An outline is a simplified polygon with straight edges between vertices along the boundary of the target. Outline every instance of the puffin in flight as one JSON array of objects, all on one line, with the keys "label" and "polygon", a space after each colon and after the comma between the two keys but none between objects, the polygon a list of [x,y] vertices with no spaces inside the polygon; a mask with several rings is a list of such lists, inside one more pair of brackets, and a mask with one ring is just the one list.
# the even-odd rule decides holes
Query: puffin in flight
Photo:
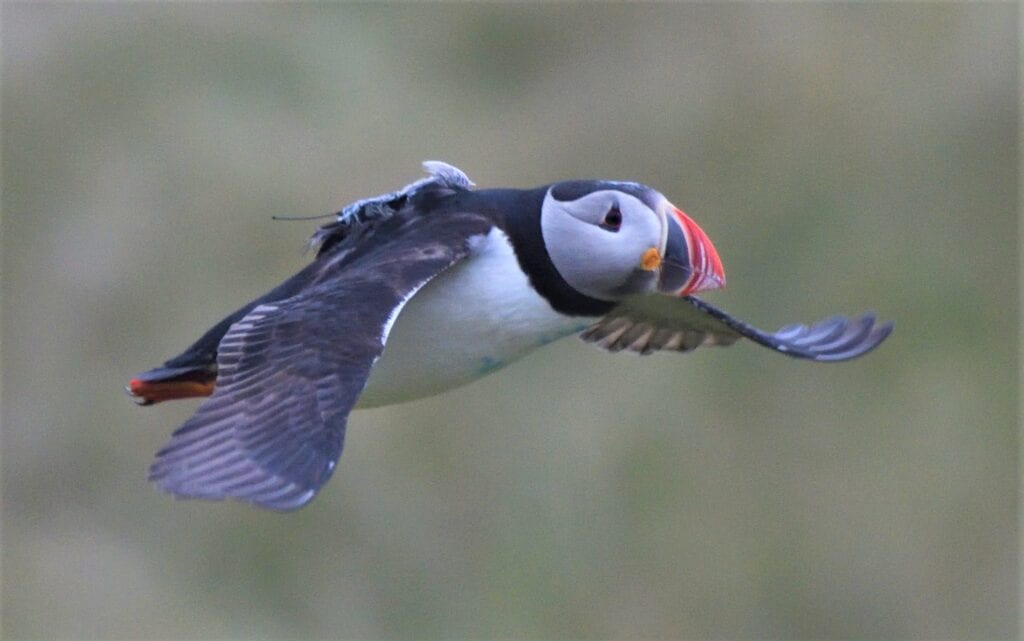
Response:
[{"label": "puffin in flight", "polygon": [[293,510],[309,502],[330,477],[341,454],[348,415],[353,408],[382,406],[436,394],[475,380],[560,337],[574,334],[609,351],[688,351],[702,345],[729,345],[743,337],[787,356],[818,361],[845,361],[872,351],[892,332],[892,322],[878,323],[870,312],[852,320],[837,316],[811,326],[789,325],[773,333],[762,332],[692,295],[725,285],[723,267],[714,246],[697,224],[654,189],[634,182],[571,180],[529,189],[476,189],[463,171],[441,162],[425,162],[429,176],[392,193],[351,203],[312,235],[317,257],[301,271],[215,325],[180,355],[132,379],[126,389],[140,405],[195,396],[207,397],[157,454],[149,476],[161,488],[180,497],[211,499],[232,498],[274,510]]}]

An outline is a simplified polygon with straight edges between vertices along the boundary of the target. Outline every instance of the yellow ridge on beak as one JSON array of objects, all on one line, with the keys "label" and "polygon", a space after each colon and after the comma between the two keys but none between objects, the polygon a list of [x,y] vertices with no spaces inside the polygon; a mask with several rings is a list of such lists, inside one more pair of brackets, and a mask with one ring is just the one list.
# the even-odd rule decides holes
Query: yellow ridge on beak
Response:
[{"label": "yellow ridge on beak", "polygon": [[653,271],[659,268],[662,262],[662,258],[659,251],[656,247],[652,247],[646,250],[642,256],[640,264],[641,268],[648,271]]}]

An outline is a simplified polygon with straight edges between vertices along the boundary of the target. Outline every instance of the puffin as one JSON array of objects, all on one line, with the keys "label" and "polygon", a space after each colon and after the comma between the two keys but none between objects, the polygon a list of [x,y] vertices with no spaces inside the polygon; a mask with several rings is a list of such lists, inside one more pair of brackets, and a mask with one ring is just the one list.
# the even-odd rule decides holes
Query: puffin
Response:
[{"label": "puffin", "polygon": [[347,205],[311,236],[315,258],[298,273],[220,321],[178,356],[131,379],[126,390],[140,406],[180,398],[205,397],[194,414],[177,429],[150,466],[149,478],[160,488],[182,498],[233,499],[281,512],[304,507],[330,478],[341,455],[348,417],[353,408],[377,407],[438,394],[480,378],[557,339],[573,334],[610,352],[686,352],[701,346],[729,345],[743,338],[786,356],[820,362],[846,361],[866,354],[887,338],[894,326],[870,313],[851,319],[838,315],[812,325],[792,324],[768,334],[693,296],[726,285],[722,261],[704,230],[659,192],[635,181],[567,180],[529,189],[477,189],[464,172],[448,164],[430,160],[422,164],[428,176],[399,190]]}]

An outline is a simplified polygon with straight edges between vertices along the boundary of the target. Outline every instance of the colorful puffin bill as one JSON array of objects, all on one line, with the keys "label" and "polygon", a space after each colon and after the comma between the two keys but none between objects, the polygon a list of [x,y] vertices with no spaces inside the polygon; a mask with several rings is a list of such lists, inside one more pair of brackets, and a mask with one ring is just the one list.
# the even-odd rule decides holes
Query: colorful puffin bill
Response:
[{"label": "colorful puffin bill", "polygon": [[792,357],[821,361],[844,361],[864,354],[883,342],[893,328],[870,314],[851,320],[838,316],[812,326],[790,325],[774,333],[761,332],[691,295],[725,285],[720,257],[702,229],[658,192],[639,183],[576,179],[531,189],[474,189],[462,171],[440,162],[426,162],[429,176],[396,192],[350,204],[311,237],[318,253],[309,265],[265,295],[228,316],[177,357],[132,379],[127,390],[142,405],[178,398],[209,396],[157,454],[149,475],[158,486],[178,496],[211,499],[233,498],[276,510],[292,510],[309,502],[332,474],[341,453],[348,415],[353,408],[381,406],[435,394],[470,382],[559,337],[575,333],[609,351],[688,351],[703,345],[729,345],[742,337]]}]

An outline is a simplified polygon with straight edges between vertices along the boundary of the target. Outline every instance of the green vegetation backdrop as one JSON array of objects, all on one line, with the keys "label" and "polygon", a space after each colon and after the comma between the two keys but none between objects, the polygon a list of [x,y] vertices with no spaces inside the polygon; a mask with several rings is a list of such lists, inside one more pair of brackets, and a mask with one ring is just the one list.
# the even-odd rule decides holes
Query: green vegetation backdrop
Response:
[{"label": "green vegetation backdrop", "polygon": [[[819,5],[360,5],[48,4],[6,2],[2,6],[3,392],[3,638],[350,638],[997,639],[1016,633],[1018,332],[1016,4]],[[655,186],[702,224],[724,258],[730,287],[707,298],[763,327],[874,308],[899,323],[889,344],[865,359],[838,366],[802,364],[747,345],[683,355],[610,355],[570,338],[472,386],[420,403],[353,414],[342,464],[324,493],[308,508],[285,517],[235,504],[176,502],[144,480],[151,455],[195,406],[189,402],[137,409],[120,391],[129,376],[174,354],[220,317],[304,265],[303,244],[315,223],[271,222],[272,214],[315,215],[407,183],[429,157],[456,163],[482,186],[528,186],[570,177],[634,178]]]}]

